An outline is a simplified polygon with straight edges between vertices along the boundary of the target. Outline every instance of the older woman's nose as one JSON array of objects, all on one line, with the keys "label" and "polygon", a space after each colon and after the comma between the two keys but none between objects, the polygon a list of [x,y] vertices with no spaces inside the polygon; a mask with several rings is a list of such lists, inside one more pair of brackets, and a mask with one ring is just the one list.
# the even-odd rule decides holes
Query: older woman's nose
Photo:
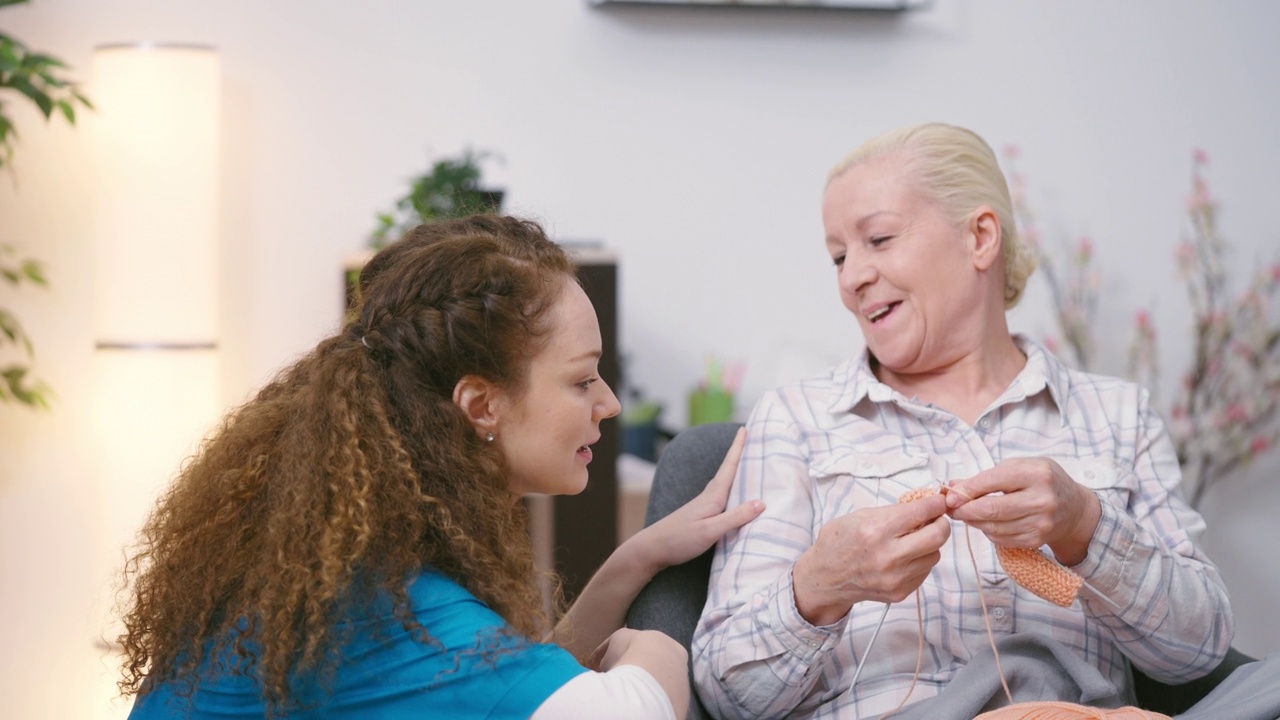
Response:
[{"label": "older woman's nose", "polygon": [[878,275],[873,263],[867,262],[865,258],[858,257],[851,253],[846,257],[840,269],[839,282],[841,287],[846,293],[855,294],[860,291],[866,286],[874,282]]}]

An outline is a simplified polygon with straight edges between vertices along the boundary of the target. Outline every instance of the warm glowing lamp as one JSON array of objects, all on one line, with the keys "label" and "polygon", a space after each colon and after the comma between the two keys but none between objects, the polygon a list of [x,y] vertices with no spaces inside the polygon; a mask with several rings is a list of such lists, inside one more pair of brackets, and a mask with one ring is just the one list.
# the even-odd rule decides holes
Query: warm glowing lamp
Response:
[{"label": "warm glowing lamp", "polygon": [[[220,78],[218,53],[210,47],[160,44],[109,45],[94,49],[91,92],[96,163],[96,200],[94,324],[96,388],[95,430],[99,448],[97,464],[104,532],[100,569],[106,578],[119,572],[124,546],[131,544],[158,494],[221,413],[219,384],[217,294]],[[102,633],[111,641],[119,626],[109,621]],[[103,616],[112,610],[104,599]]]}]

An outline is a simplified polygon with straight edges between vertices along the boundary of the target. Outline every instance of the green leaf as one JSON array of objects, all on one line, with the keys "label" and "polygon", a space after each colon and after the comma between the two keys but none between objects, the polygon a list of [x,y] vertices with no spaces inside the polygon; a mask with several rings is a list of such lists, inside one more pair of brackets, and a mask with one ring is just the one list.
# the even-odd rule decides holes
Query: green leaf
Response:
[{"label": "green leaf", "polygon": [[0,308],[0,332],[10,344],[20,345],[26,349],[28,355],[30,355],[31,345],[20,323],[15,316],[6,310]]},{"label": "green leaf", "polygon": [[69,124],[74,125],[76,120],[74,106],[69,101],[63,100],[58,100],[56,104]]},{"label": "green leaf", "polygon": [[11,86],[34,102],[39,108],[45,117],[48,118],[52,112],[53,102],[49,96],[33,84],[26,77],[18,77],[11,80]]},{"label": "green leaf", "polygon": [[48,283],[43,271],[43,265],[39,261],[28,259],[22,262],[21,267],[21,272],[28,280],[45,287]]},{"label": "green leaf", "polygon": [[19,4],[25,4],[29,0],[0,0],[0,7],[2,7]]},{"label": "green leaf", "polygon": [[35,70],[35,74],[47,88],[60,89],[67,87],[70,83],[69,81],[59,78],[46,69]]},{"label": "green leaf", "polygon": [[67,68],[66,64],[58,58],[40,53],[28,53],[26,57],[26,64],[31,67],[35,68],[52,67]]},{"label": "green leaf", "polygon": [[4,381],[0,386],[0,400],[8,402],[18,402],[34,408],[48,409],[51,390],[44,382],[37,381],[27,384],[26,379],[29,368],[14,365],[0,371],[0,376]]}]

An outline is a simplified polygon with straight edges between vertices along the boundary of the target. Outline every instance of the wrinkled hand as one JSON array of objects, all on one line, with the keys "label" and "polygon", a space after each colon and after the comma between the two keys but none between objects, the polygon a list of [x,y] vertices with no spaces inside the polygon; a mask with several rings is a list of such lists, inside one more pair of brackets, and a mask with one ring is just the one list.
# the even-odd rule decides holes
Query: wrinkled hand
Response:
[{"label": "wrinkled hand", "polygon": [[857,510],[824,524],[814,544],[799,557],[793,570],[794,591],[797,608],[805,619],[816,626],[828,625],[845,616],[854,603],[869,600],[897,603],[917,589],[940,559],[940,549],[950,536],[950,524],[945,516],[946,500],[936,495],[903,504]]},{"label": "wrinkled hand", "polygon": [[1035,548],[1048,545],[1063,565],[1071,566],[1083,561],[1101,516],[1100,502],[1094,492],[1073,480],[1059,464],[1047,458],[1015,458],[1001,463],[966,480],[952,482],[953,492],[947,493],[948,514],[980,530],[996,545],[1014,548]]},{"label": "wrinkled hand", "polygon": [[642,543],[651,562],[659,569],[682,563],[697,557],[711,547],[726,533],[741,526],[760,515],[765,506],[761,500],[751,500],[726,511],[729,492],[745,444],[746,432],[745,428],[739,430],[719,469],[700,494],[675,511],[636,534],[632,540]]}]

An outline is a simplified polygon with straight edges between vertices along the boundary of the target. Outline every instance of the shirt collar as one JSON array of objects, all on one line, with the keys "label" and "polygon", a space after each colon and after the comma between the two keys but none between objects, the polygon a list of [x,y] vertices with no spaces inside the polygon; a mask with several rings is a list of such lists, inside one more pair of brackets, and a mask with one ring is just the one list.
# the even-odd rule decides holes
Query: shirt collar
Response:
[{"label": "shirt collar", "polygon": [[[1069,395],[1070,378],[1068,369],[1040,344],[1024,335],[1015,334],[1012,339],[1027,358],[1026,365],[1015,378],[1004,395],[1004,401],[1020,400],[1030,397],[1047,388],[1064,426],[1068,423],[1065,416],[1066,400]],[[834,393],[827,409],[834,414],[848,412],[865,399],[877,403],[889,401],[899,393],[876,378],[870,367],[870,351],[865,349],[862,354],[836,366],[832,372]]]}]

